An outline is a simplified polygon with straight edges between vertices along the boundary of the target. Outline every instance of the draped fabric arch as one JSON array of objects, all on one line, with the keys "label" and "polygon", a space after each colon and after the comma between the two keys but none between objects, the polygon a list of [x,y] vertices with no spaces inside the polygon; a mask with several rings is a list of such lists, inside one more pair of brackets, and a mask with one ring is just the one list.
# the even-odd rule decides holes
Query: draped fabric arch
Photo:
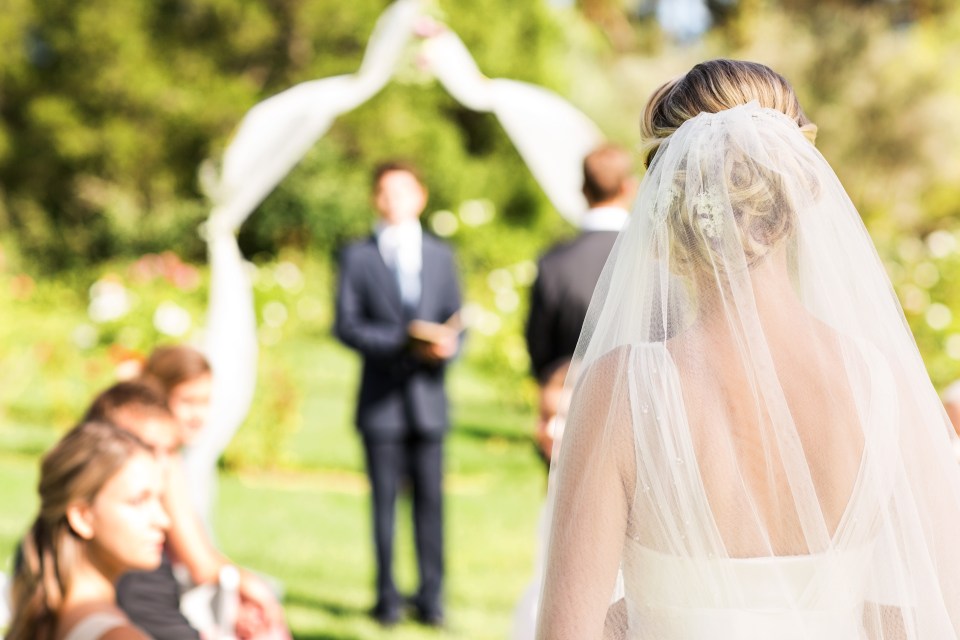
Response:
[{"label": "draped fabric arch", "polygon": [[256,322],[251,285],[235,237],[240,225],[328,129],[337,117],[369,100],[389,81],[402,54],[412,39],[418,38],[421,60],[452,96],[470,109],[494,113],[555,208],[574,224],[586,207],[580,192],[582,159],[603,137],[591,120],[553,92],[527,83],[484,77],[458,35],[424,15],[421,0],[397,0],[379,17],[358,72],[301,83],[256,105],[245,115],[222,158],[219,175],[206,170],[204,185],[214,204],[205,227],[211,271],[211,284],[204,349],[215,373],[210,423],[185,455],[188,470],[195,483],[197,508],[209,519],[215,485],[216,463],[249,411],[256,382],[257,352]]}]

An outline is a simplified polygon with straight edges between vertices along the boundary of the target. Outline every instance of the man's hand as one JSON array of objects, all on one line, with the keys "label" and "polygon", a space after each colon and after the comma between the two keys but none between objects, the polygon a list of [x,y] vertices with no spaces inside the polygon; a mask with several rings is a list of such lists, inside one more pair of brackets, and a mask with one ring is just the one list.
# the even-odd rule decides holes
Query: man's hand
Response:
[{"label": "man's hand", "polygon": [[539,448],[548,463],[551,459],[554,443],[554,431],[556,416],[554,415],[546,419],[541,415],[537,422],[537,427],[535,435],[535,440]]},{"label": "man's hand", "polygon": [[558,415],[569,403],[568,393],[565,389],[564,383],[569,367],[569,362],[555,368],[547,379],[540,385],[539,404],[539,412],[535,436],[536,443],[548,462],[550,461],[554,446],[556,426]]},{"label": "man's hand", "polygon": [[408,332],[414,341],[411,348],[415,357],[426,362],[437,364],[451,358],[456,354],[458,346],[458,330],[444,324],[434,323],[421,320],[414,320],[408,324]]}]

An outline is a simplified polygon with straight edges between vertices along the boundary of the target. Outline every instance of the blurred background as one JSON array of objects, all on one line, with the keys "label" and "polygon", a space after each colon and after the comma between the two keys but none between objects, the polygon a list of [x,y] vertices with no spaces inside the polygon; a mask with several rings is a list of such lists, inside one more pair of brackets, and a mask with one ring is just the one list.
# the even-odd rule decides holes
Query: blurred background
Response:
[{"label": "blurred background", "polygon": [[[218,541],[231,557],[283,581],[290,624],[297,638],[375,638],[384,633],[363,615],[372,597],[366,486],[352,415],[357,359],[330,338],[336,250],[370,230],[369,176],[374,164],[399,155],[420,165],[431,193],[424,225],[455,245],[473,324],[464,356],[451,373],[455,420],[447,461],[449,629],[434,632],[403,624],[393,637],[504,638],[512,610],[532,571],[537,514],[546,478],[531,441],[536,393],[521,333],[536,259],[546,246],[576,231],[551,206],[493,115],[460,106],[421,66],[412,41],[394,79],[366,104],[342,116],[243,226],[238,237],[253,276],[260,346],[259,382],[252,412],[222,459],[222,483],[216,521]],[[77,420],[94,393],[113,381],[125,363],[166,342],[199,340],[210,281],[201,226],[210,209],[199,179],[204,161],[219,158],[245,112],[256,103],[302,81],[356,72],[384,0],[3,0],[0,16],[0,485],[0,560],[9,574],[12,549],[34,511],[37,457]],[[425,10],[459,34],[485,75],[543,85],[571,101],[614,140],[636,149],[638,116],[652,89],[701,60],[720,56],[755,60],[773,66],[793,83],[809,116],[819,127],[817,145],[838,173],[876,243],[938,389],[960,375],[960,3],[945,0],[439,0]],[[400,527],[401,585],[416,583],[409,531]]]}]

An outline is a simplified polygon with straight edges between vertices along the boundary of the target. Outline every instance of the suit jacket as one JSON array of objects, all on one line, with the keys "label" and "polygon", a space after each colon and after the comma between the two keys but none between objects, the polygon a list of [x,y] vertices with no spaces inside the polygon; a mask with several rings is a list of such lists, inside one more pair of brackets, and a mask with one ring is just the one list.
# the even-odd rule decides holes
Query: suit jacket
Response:
[{"label": "suit jacket", "polygon": [[557,245],[540,259],[537,278],[531,290],[530,309],[526,329],[526,341],[534,374],[541,383],[545,382],[556,368],[566,363],[574,353],[592,296],[603,268],[617,237],[617,231],[585,231],[568,243]]},{"label": "suit jacket", "polygon": [[334,333],[343,343],[359,352],[363,360],[356,412],[356,424],[364,437],[383,440],[400,439],[413,432],[423,437],[441,437],[449,427],[448,407],[444,384],[445,364],[430,364],[413,357],[406,325],[414,318],[443,323],[461,308],[461,295],[453,256],[449,248],[436,238],[424,233],[422,245],[421,296],[416,310],[404,309],[395,275],[385,264],[374,236],[350,245],[341,254]]}]

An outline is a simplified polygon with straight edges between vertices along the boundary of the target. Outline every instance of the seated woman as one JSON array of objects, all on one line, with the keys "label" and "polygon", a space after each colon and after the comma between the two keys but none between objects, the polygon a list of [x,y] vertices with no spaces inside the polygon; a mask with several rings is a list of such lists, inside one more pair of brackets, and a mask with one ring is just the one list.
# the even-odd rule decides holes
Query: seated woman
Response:
[{"label": "seated woman", "polygon": [[[85,421],[106,422],[133,433],[153,449],[162,466],[164,487],[171,467],[177,463],[180,440],[179,428],[168,407],[162,392],[153,386],[134,381],[115,384],[97,396],[85,415]],[[168,552],[165,548],[160,565],[149,571],[132,571],[125,574],[116,585],[117,603],[131,621],[146,632],[155,640],[200,640],[200,634],[181,612],[181,600],[180,587],[175,578]]]},{"label": "seated woman", "polygon": [[157,385],[166,395],[168,404],[180,427],[181,441],[184,446],[192,444],[209,419],[212,382],[212,370],[206,358],[197,350],[185,345],[172,345],[155,348],[144,366],[141,376]]},{"label": "seated woman", "polygon": [[[268,640],[289,638],[281,605],[267,583],[254,573],[240,568],[235,574],[234,565],[215,546],[191,498],[195,490],[193,480],[187,475],[178,448],[192,441],[202,429],[209,413],[210,366],[199,352],[187,346],[170,346],[156,349],[145,365],[142,381],[120,383],[103,392],[94,402],[87,415],[106,420],[135,433],[169,455],[165,478],[164,504],[171,518],[167,549],[173,562],[186,570],[193,585],[214,587],[234,574],[239,579],[236,589],[239,596],[235,629],[237,637],[243,640]],[[134,574],[125,578],[121,586],[121,604],[133,620],[145,622],[158,617],[155,583],[161,578],[159,569],[150,575]],[[206,590],[185,593],[180,604],[193,626],[211,636],[228,621],[211,618],[209,606],[196,607],[189,604],[197,601],[188,594],[197,593],[205,603],[210,601]],[[167,611],[150,632],[157,638],[182,639],[181,625],[172,626],[176,619],[176,611]],[[164,583],[170,582],[169,564],[164,567]]]},{"label": "seated woman", "polygon": [[[181,442],[187,451],[196,441],[210,418],[212,381],[212,370],[208,361],[198,350],[185,345],[169,345],[156,348],[146,362],[142,374],[144,380],[165,392],[168,405],[180,428]],[[174,523],[169,534],[174,557],[189,571],[190,579],[195,585],[214,584],[219,579],[226,561],[213,545],[208,532],[203,511],[209,508],[210,495],[196,503],[197,494],[212,490],[203,487],[204,479],[193,477],[186,465],[178,464],[171,471],[167,505]],[[283,619],[283,610],[266,581],[242,568],[239,573],[240,605],[237,614],[237,632],[239,637],[260,640],[290,637]]]},{"label": "seated woman", "polygon": [[103,423],[86,421],[69,432],[43,459],[39,485],[40,511],[22,544],[13,582],[13,617],[7,640],[150,640],[116,607],[114,585],[123,572],[152,569],[159,566],[168,518],[161,504],[161,470],[150,448],[134,435]]}]

